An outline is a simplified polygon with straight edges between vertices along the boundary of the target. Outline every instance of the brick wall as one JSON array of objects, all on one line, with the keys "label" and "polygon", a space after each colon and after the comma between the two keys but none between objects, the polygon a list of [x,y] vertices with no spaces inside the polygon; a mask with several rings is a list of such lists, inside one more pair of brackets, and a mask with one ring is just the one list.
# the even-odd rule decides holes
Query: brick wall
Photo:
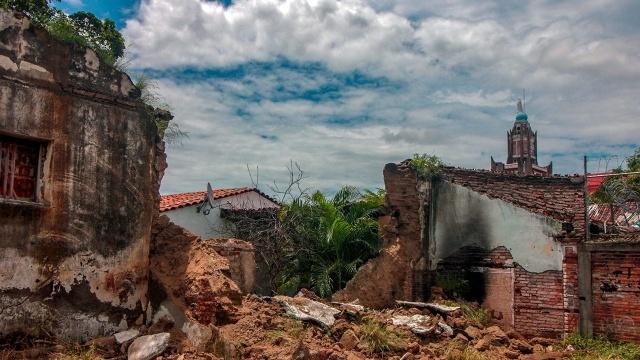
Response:
[{"label": "brick wall", "polygon": [[518,265],[515,269],[514,286],[514,317],[515,329],[526,335],[559,337],[563,333],[564,321],[563,275],[561,271],[548,271],[541,273],[530,273]]},{"label": "brick wall", "polygon": [[593,329],[594,335],[606,336],[613,339],[640,342],[640,249],[636,248],[624,251],[598,250],[591,253],[593,317]]},{"label": "brick wall", "polygon": [[562,224],[562,230],[555,239],[562,243],[564,256],[561,271],[548,271],[541,273],[532,273],[515,264],[514,277],[514,328],[526,334],[556,336],[576,331],[578,326],[578,286],[576,245],[585,238],[584,192],[584,180],[580,176],[566,177],[514,176],[484,171],[448,168],[442,173],[445,180],[468,188],[491,198],[496,198],[532,212],[554,219]]}]

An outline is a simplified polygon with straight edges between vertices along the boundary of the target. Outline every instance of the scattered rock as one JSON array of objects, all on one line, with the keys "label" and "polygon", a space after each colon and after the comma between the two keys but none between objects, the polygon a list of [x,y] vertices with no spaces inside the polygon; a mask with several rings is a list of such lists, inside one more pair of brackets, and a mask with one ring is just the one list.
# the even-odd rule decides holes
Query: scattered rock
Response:
[{"label": "scattered rock", "polygon": [[535,337],[528,341],[532,344],[539,344],[543,346],[548,346],[556,343],[556,340],[547,338],[539,337]]},{"label": "scattered rock", "polygon": [[303,342],[304,341],[300,341],[297,346],[293,354],[292,359],[293,360],[308,360],[310,357],[309,349],[308,348]]},{"label": "scattered rock", "polygon": [[480,339],[474,346],[475,349],[479,351],[485,351],[489,349],[491,344],[490,343],[489,339],[485,338]]},{"label": "scattered rock", "polygon": [[445,334],[448,336],[452,336],[454,335],[454,331],[453,330],[450,326],[445,323],[440,321],[439,323],[438,321],[438,327],[443,331],[441,332]]},{"label": "scattered rock", "polygon": [[511,359],[517,359],[520,357],[520,353],[516,351],[507,349],[506,348],[503,352],[503,354],[506,358]]},{"label": "scattered rock", "polygon": [[335,315],[339,314],[340,311],[322,303],[303,297],[297,297],[293,298],[284,296],[277,296],[273,298],[283,305],[287,314],[288,315],[298,320],[314,322],[326,328],[330,328],[335,323]]},{"label": "scattered rock", "polygon": [[454,338],[453,340],[456,341],[466,344],[469,340],[466,336],[461,333],[458,333]]},{"label": "scattered rock", "polygon": [[468,337],[469,337],[472,339],[478,339],[482,337],[482,333],[480,329],[476,327],[472,326],[468,326],[464,331]]},{"label": "scattered rock", "polygon": [[407,352],[399,359],[402,360],[414,360],[415,358],[414,354]]},{"label": "scattered rock", "polygon": [[535,344],[533,347],[533,352],[536,353],[543,353],[545,351],[544,346],[543,346],[540,344]]},{"label": "scattered rock", "polygon": [[485,329],[483,333],[489,340],[492,345],[497,345],[504,344],[508,343],[509,339],[508,337],[500,327],[496,326],[492,326]]},{"label": "scattered rock", "polygon": [[346,330],[340,339],[340,344],[347,350],[353,350],[357,345],[359,341],[358,337],[357,336],[353,330]]},{"label": "scattered rock", "polygon": [[166,349],[169,344],[170,334],[168,333],[160,333],[158,334],[142,336],[134,340],[132,344],[129,346],[128,353],[128,360],[150,360],[162,354]]},{"label": "scattered rock", "polygon": [[533,347],[525,341],[523,340],[521,340],[515,339],[511,341],[511,348],[520,352],[524,354],[529,354],[533,352]]},{"label": "scattered rock", "polygon": [[115,334],[114,335],[116,342],[120,345],[139,336],[140,332],[139,330],[135,329],[130,329],[130,330],[119,332]]}]

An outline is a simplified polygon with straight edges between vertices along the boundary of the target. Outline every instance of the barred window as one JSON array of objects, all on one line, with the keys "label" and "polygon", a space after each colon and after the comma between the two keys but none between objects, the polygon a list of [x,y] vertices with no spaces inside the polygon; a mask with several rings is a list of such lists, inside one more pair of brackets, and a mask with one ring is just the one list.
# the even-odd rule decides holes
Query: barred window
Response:
[{"label": "barred window", "polygon": [[0,135],[0,199],[4,199],[34,202],[39,202],[38,190],[40,174],[40,160],[43,153],[43,143],[29,140]]}]

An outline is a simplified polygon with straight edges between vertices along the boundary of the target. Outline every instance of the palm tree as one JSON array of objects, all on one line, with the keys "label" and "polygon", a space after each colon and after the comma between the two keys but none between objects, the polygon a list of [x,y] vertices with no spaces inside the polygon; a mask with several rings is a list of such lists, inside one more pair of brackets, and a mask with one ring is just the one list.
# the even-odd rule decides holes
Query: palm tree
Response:
[{"label": "palm tree", "polygon": [[362,263],[376,254],[379,248],[378,223],[374,213],[379,208],[381,192],[375,193],[369,192],[364,196],[353,187],[344,186],[330,199],[319,191],[299,202],[286,205],[286,217],[295,219],[298,223],[296,230],[298,249],[291,260],[291,265],[283,275],[283,283],[290,287],[310,286],[319,296],[326,297],[344,286],[353,276]]}]

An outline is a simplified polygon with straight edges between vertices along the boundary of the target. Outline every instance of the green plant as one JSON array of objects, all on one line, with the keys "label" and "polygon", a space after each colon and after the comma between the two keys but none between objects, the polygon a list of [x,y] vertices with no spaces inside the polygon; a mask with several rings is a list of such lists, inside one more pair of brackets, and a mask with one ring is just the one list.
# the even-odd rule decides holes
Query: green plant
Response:
[{"label": "green plant", "polygon": [[100,360],[102,359],[97,353],[93,345],[87,348],[76,344],[69,347],[65,352],[53,354],[50,359],[57,360]]},{"label": "green plant", "polygon": [[439,175],[444,164],[436,155],[420,154],[416,153],[410,161],[410,166],[416,173],[419,178],[425,180],[433,179]]},{"label": "green plant", "polygon": [[640,359],[640,346],[635,344],[613,341],[598,337],[591,338],[587,337],[583,337],[576,333],[572,333],[564,341],[564,346],[571,345],[576,351],[571,359],[608,360],[635,360]]},{"label": "green plant", "polygon": [[382,323],[377,320],[370,318],[365,318],[360,327],[360,341],[366,351],[370,353],[382,353],[394,350],[395,349],[404,347],[405,342],[398,333],[393,330],[388,328]]},{"label": "green plant", "polygon": [[468,280],[466,279],[458,273],[445,272],[443,273],[441,272],[436,274],[435,283],[436,286],[442,288],[445,293],[450,297],[457,298],[465,298],[469,295],[471,291],[471,287]]},{"label": "green plant", "polygon": [[115,23],[109,19],[100,20],[94,14],[82,11],[69,15],[49,5],[54,1],[48,0],[0,0],[0,8],[20,11],[29,15],[34,23],[44,28],[55,38],[61,41],[67,42],[90,48],[95,51],[102,62],[112,65],[124,55],[125,47],[124,39],[116,27]]},{"label": "green plant", "polygon": [[487,360],[487,358],[481,353],[476,350],[472,347],[467,344],[462,344],[455,342],[451,342],[451,345],[447,348],[446,357],[447,360]]},{"label": "green plant", "polygon": [[374,212],[379,208],[379,201],[364,197],[353,187],[344,186],[331,199],[319,192],[292,201],[288,204],[283,205],[279,216],[283,231],[292,244],[292,252],[289,257],[289,265],[282,273],[279,280],[279,290],[288,290],[301,287],[311,287],[314,292],[322,297],[327,297],[337,290],[345,286],[346,282],[351,279],[361,264],[377,253],[379,246],[378,222]]},{"label": "green plant", "polygon": [[440,302],[441,304],[454,307],[460,307],[463,313],[464,317],[468,320],[470,325],[477,327],[485,327],[490,324],[491,320],[490,314],[487,310],[481,307],[474,303],[470,303],[466,301],[462,300],[444,300]]}]

